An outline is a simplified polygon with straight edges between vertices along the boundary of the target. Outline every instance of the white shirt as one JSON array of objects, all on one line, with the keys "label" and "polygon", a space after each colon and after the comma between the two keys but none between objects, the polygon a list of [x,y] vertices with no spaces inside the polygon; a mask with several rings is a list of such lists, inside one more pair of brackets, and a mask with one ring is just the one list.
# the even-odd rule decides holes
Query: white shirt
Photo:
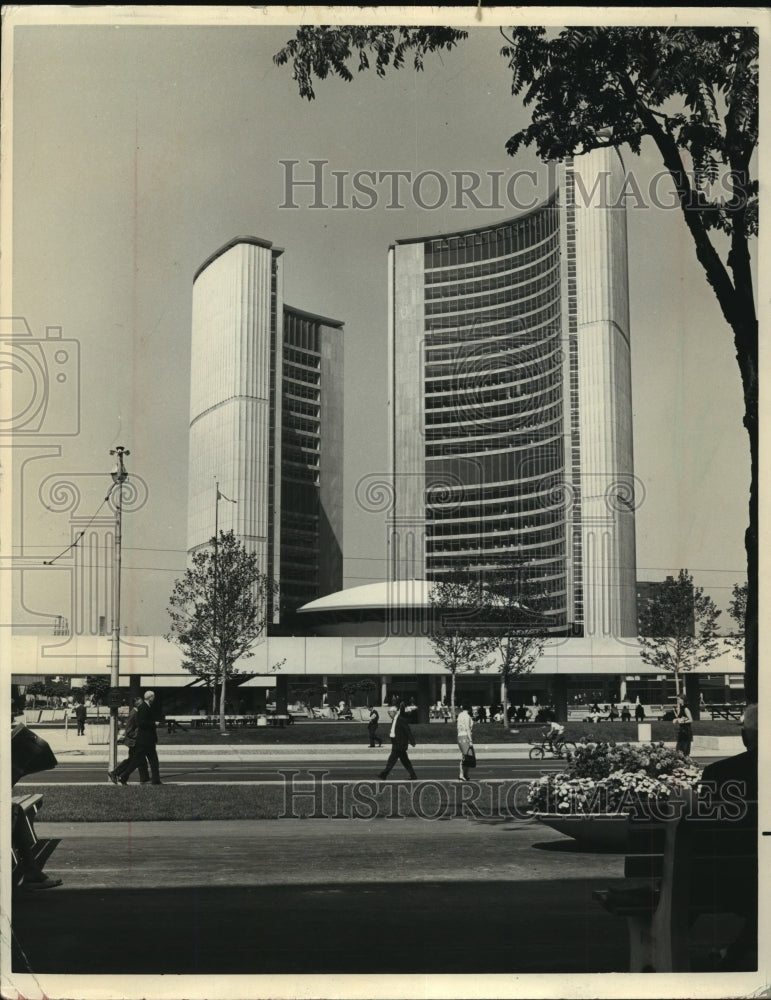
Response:
[{"label": "white shirt", "polygon": [[395,739],[396,731],[396,722],[400,714],[397,712],[393,720],[389,736],[390,739]]},{"label": "white shirt", "polygon": [[473,721],[467,711],[463,710],[458,716],[457,721],[457,733],[458,737],[465,737],[471,742],[472,734]]}]

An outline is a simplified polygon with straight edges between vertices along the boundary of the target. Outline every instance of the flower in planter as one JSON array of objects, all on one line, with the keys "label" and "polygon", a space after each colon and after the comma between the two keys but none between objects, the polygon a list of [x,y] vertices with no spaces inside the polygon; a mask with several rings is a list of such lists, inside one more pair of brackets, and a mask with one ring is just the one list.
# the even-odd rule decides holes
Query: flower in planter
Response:
[{"label": "flower in planter", "polygon": [[531,782],[528,789],[528,803],[534,812],[591,815],[628,811],[655,801],[668,800],[673,794],[695,786],[700,779],[701,769],[695,762],[678,751],[666,748],[662,742],[638,747],[612,742],[593,743],[586,741],[578,745],[575,752],[569,755],[567,767],[563,772],[548,774]]}]

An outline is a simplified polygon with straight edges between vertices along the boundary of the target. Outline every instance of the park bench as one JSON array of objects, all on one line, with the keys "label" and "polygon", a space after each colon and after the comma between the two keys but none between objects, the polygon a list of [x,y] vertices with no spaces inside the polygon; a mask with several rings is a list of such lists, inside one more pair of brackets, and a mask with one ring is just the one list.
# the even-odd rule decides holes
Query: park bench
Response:
[{"label": "park bench", "polygon": [[[48,853],[48,844],[38,839],[34,826],[35,817],[43,805],[43,795],[38,793],[12,797],[13,821],[17,836],[22,837],[30,853],[42,868]],[[16,886],[21,883],[23,872],[16,848],[12,843],[12,885]]]},{"label": "park bench", "polygon": [[723,719],[727,721],[741,721],[744,711],[744,706],[739,704],[729,703],[718,704],[714,703],[708,706],[712,720],[719,719]]},{"label": "park bench", "polygon": [[694,921],[702,914],[746,913],[757,907],[757,830],[749,823],[699,816],[697,810],[682,803],[682,814],[671,819],[629,816],[624,884],[593,891],[593,896],[609,913],[627,918],[629,936],[631,972],[677,972],[690,970],[690,933]]},{"label": "park bench", "polygon": [[278,714],[274,713],[272,714],[268,714],[266,720],[268,725],[270,726],[283,728],[285,725],[289,725],[293,723],[293,718],[291,714]]}]

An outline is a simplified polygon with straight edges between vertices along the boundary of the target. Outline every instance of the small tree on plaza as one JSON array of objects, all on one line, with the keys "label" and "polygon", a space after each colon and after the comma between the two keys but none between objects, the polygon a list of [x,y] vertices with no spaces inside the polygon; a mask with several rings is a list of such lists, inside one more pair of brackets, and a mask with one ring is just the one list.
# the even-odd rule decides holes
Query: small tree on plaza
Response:
[{"label": "small tree on plaza", "polygon": [[540,600],[533,583],[529,581],[522,567],[509,567],[501,570],[490,580],[486,589],[487,615],[489,619],[492,645],[500,660],[499,670],[503,684],[503,723],[507,725],[509,704],[508,691],[509,682],[514,678],[531,672],[542,655],[547,632],[543,615],[539,610]]},{"label": "small tree on plaza", "polygon": [[735,657],[740,660],[744,660],[745,634],[745,624],[748,594],[748,583],[735,584],[732,593],[732,599],[728,605],[728,613],[735,622],[735,626],[726,638],[728,643],[734,650]]},{"label": "small tree on plaza", "polygon": [[716,625],[720,612],[712,599],[700,587],[694,587],[692,576],[685,569],[681,569],[677,578],[668,577],[652,595],[638,604],[638,629],[642,660],[655,668],[674,673],[676,695],[680,694],[680,675],[714,659],[719,653]]},{"label": "small tree on plaza", "polygon": [[231,530],[211,539],[210,545],[197,551],[183,577],[176,581],[169,603],[170,630],[164,637],[179,646],[184,654],[183,667],[194,674],[206,678],[215,691],[219,685],[219,711],[221,731],[225,732],[225,705],[227,681],[238,672],[234,665],[238,660],[253,656],[253,646],[266,629],[268,607],[277,592],[274,582],[260,571],[256,555],[248,551]]},{"label": "small tree on plaza", "polygon": [[491,665],[492,660],[487,658],[492,648],[493,641],[487,629],[487,616],[483,592],[478,583],[457,573],[452,578],[434,582],[429,590],[429,603],[431,612],[428,637],[436,656],[433,661],[442,665],[451,675],[451,712],[454,720],[456,714],[455,707],[456,675],[460,671],[481,670]]}]

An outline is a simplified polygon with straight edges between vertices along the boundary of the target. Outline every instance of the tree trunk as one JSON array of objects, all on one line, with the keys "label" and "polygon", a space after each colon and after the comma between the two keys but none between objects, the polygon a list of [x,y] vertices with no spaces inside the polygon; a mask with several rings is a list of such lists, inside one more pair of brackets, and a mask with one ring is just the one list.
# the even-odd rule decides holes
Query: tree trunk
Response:
[{"label": "tree trunk", "polygon": [[508,679],[506,675],[503,676],[503,697],[502,701],[503,719],[503,724],[508,727],[509,696],[508,693]]},{"label": "tree trunk", "polygon": [[226,679],[224,669],[222,673],[220,691],[219,724],[221,733],[226,733],[225,714],[226,686]]},{"label": "tree trunk", "polygon": [[455,695],[456,670],[451,672],[451,713],[452,719],[454,722],[456,718]]}]

